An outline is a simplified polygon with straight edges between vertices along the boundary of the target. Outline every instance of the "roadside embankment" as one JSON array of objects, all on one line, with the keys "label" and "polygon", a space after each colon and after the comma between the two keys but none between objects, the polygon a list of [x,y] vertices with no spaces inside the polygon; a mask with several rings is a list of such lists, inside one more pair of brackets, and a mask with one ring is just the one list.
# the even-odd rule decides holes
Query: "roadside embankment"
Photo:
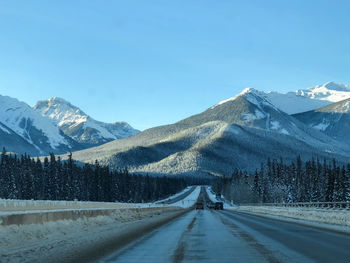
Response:
[{"label": "roadside embankment", "polygon": [[246,206],[242,205],[228,209],[238,212],[250,213],[263,216],[275,218],[281,220],[313,226],[326,229],[342,232],[350,233],[350,210],[346,209],[306,207],[285,207],[263,206]]},{"label": "roadside embankment", "polygon": [[[16,224],[10,223],[10,218],[7,224],[0,225],[0,262],[93,262],[111,252],[123,246],[141,236],[187,212],[188,210],[176,207],[152,207],[150,208],[136,208],[88,210],[54,211],[37,211],[37,213],[29,213],[29,215],[36,217],[33,224],[25,220],[24,224]],[[71,219],[61,218],[64,213],[71,216]],[[51,216],[57,217],[58,220],[45,220]],[[89,213],[102,213],[91,216]],[[23,212],[21,215],[28,218]],[[47,216],[41,215],[47,213]],[[43,223],[37,223],[41,220]],[[39,217],[43,217],[38,221]]]}]

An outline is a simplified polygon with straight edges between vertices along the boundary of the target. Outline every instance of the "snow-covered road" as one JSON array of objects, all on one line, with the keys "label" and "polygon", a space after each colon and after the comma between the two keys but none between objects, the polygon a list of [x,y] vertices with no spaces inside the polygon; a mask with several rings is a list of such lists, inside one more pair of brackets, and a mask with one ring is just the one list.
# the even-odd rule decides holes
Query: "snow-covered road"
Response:
[{"label": "snow-covered road", "polygon": [[206,210],[194,210],[146,235],[134,242],[102,259],[101,262],[349,262],[350,256],[350,236],[327,231],[310,227],[257,216],[234,212],[228,210],[220,211]]}]

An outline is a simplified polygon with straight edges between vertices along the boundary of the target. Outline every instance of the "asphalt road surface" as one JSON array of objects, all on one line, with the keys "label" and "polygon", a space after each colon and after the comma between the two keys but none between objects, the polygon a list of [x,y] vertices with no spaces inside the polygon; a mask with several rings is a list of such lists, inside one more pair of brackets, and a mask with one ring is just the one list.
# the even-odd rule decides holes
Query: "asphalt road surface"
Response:
[{"label": "asphalt road surface", "polygon": [[[236,213],[228,210],[220,211],[205,209],[203,210],[194,210],[156,230],[103,259],[101,262],[218,262],[340,262],[350,262],[350,236],[331,232],[319,229],[241,213]],[[206,201],[207,195],[203,191],[199,199]]]}]

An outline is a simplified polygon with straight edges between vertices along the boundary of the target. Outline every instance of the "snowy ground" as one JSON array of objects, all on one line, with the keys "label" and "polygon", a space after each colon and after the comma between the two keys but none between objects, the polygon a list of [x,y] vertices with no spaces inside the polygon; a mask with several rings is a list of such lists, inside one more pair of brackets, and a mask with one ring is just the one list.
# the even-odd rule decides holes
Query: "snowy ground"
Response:
[{"label": "snowy ground", "polygon": [[189,186],[187,187],[182,191],[166,198],[161,200],[159,200],[155,202],[154,203],[158,204],[164,202],[166,202],[173,199],[177,198],[177,197],[182,195],[191,189],[192,186]]},{"label": "snowy ground", "polygon": [[165,206],[161,202],[176,198],[182,195],[191,189],[191,185],[182,191],[171,196],[165,199],[157,201],[153,203],[130,203],[108,202],[97,202],[75,201],[62,201],[40,200],[18,200],[0,199],[0,215],[4,214],[21,212],[36,211],[60,210],[95,209],[118,209],[135,208],[156,207],[160,207]]},{"label": "snowy ground", "polygon": [[92,244],[108,240],[116,236],[122,231],[128,228],[132,228],[133,224],[147,223],[147,220],[156,220],[162,216],[173,213],[178,213],[182,211],[177,208],[165,208],[160,208],[128,209],[120,210],[109,216],[101,216],[90,218],[83,218],[76,220],[63,220],[41,224],[19,225],[0,226],[0,262],[48,262],[48,258],[53,257],[55,263],[59,257],[64,254],[75,253]]},{"label": "snowy ground", "polygon": [[201,187],[199,186],[197,186],[193,192],[183,199],[182,200],[175,203],[171,204],[171,206],[175,206],[184,208],[188,208],[194,205],[196,202],[200,193]]},{"label": "snowy ground", "polygon": [[350,227],[350,210],[331,209],[311,208],[307,208],[281,207],[259,206],[240,206],[235,208],[231,208],[232,210],[240,212],[245,212],[258,213],[266,215],[280,216],[294,219],[298,219],[322,223],[337,225],[341,226]]},{"label": "snowy ground", "polygon": [[60,201],[38,200],[16,200],[0,199],[0,213],[9,212],[21,212],[26,211],[45,210],[78,209],[111,209],[132,208],[153,207],[162,205],[156,205],[152,203],[144,203],[140,204],[134,203],[128,203],[106,202],[95,202],[73,201]]},{"label": "snowy ground", "polygon": [[[96,242],[101,244],[109,242],[128,230],[135,232],[135,227],[138,227],[136,232],[143,231],[152,224],[156,226],[166,220],[184,212],[183,208],[187,208],[193,206],[197,199],[200,192],[200,187],[196,187],[193,191],[181,201],[168,205],[151,203],[137,204],[92,202],[46,201],[18,200],[0,200],[0,262],[45,262],[51,257],[55,258],[60,255],[73,254],[82,249],[87,248]],[[22,220],[27,222],[20,225],[12,223],[5,225],[5,218],[13,216],[17,218],[28,217],[28,214],[33,222],[33,216],[37,215],[40,220],[45,223],[38,223],[34,216],[34,224],[28,220]],[[53,214],[63,212],[68,220],[57,220]],[[96,212],[97,210],[101,212],[108,211],[106,215],[89,216],[91,211]],[[185,190],[169,198],[177,198],[191,189],[185,189]],[[77,218],[73,212],[77,212],[79,216]],[[75,220],[70,220],[71,213]]]}]

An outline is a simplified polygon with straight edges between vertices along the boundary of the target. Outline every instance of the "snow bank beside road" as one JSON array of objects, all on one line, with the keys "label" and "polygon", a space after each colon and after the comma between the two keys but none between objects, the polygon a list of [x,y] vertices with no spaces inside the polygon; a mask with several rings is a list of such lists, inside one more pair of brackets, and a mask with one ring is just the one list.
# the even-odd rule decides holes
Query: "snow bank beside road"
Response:
[{"label": "snow bank beside road", "polygon": [[343,226],[350,227],[350,211],[348,210],[327,209],[315,208],[307,208],[297,207],[299,208],[291,207],[282,207],[260,206],[240,206],[236,208],[231,209],[235,211],[247,212],[258,213],[277,216],[281,216],[289,218],[298,219],[316,222]]},{"label": "snow bank beside road", "polygon": [[133,208],[139,208],[161,206],[150,203],[129,203],[107,202],[98,202],[76,201],[61,201],[39,200],[16,200],[0,199],[0,213],[7,213],[11,212],[24,211],[44,210],[45,211],[49,210],[76,209],[110,209]]},{"label": "snow bank beside road", "polygon": [[199,187],[198,185],[194,190],[193,192],[183,199],[177,202],[170,205],[171,206],[175,206],[184,208],[188,208],[194,205],[196,202],[199,196],[201,189],[200,185]]},{"label": "snow bank beside road", "polygon": [[[98,253],[104,253],[108,252],[107,248],[113,249],[117,246],[123,245],[138,235],[142,235],[144,231],[149,231],[179,215],[183,214],[187,210],[171,207],[160,207],[154,208],[116,210],[114,214],[107,216],[99,216],[91,218],[83,218],[75,220],[62,220],[54,222],[47,222],[43,224],[18,225],[0,226],[0,262],[85,262],[96,256],[102,256]],[[85,256],[86,254],[87,258],[81,258]]]},{"label": "snow bank beside road", "polygon": [[221,200],[217,199],[215,194],[211,191],[211,187],[206,187],[206,191],[210,200],[215,203],[216,202],[221,202]]},{"label": "snow bank beside road", "polygon": [[182,195],[188,191],[193,187],[191,186],[186,187],[183,191],[182,191],[175,194],[171,196],[170,196],[167,198],[153,202],[157,204],[169,201],[170,200],[174,199]]}]

